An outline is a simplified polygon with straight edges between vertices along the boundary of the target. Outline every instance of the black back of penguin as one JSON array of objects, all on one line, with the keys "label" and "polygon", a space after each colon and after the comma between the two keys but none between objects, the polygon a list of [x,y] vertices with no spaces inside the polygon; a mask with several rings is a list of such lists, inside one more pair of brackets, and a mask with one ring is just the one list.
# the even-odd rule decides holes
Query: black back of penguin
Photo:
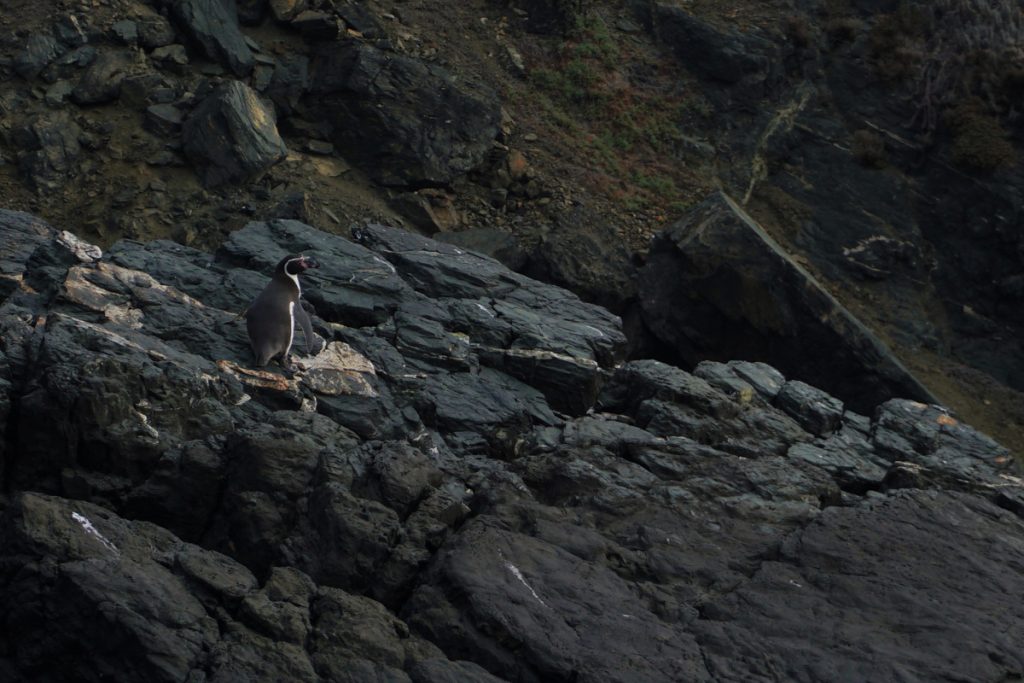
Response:
[{"label": "black back of penguin", "polygon": [[287,366],[294,337],[294,330],[297,314],[303,315],[300,302],[301,288],[298,277],[302,271],[320,266],[310,257],[298,254],[285,257],[277,265],[271,280],[251,304],[245,315],[248,332],[257,367],[262,367],[274,359],[279,359],[283,366]]}]

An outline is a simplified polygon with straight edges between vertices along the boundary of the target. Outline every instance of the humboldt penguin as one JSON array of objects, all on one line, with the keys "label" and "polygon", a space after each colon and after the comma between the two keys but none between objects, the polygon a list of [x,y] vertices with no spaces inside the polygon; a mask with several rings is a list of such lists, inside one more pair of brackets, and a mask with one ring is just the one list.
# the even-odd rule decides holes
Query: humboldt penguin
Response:
[{"label": "humboldt penguin", "polygon": [[303,332],[307,354],[311,352],[314,341],[310,319],[301,304],[301,288],[298,275],[307,269],[320,267],[314,258],[302,255],[291,255],[282,259],[277,265],[272,279],[251,304],[245,313],[247,329],[257,366],[262,368],[275,358],[288,373],[293,371],[290,353],[293,341],[295,325],[297,321]]}]

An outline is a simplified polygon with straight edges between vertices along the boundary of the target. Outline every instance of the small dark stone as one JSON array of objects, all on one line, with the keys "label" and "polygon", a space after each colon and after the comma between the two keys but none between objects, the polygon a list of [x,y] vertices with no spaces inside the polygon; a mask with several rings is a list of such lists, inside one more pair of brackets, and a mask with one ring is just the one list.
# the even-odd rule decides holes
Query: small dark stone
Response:
[{"label": "small dark stone", "polygon": [[190,63],[184,46],[179,44],[172,44],[156,48],[151,55],[153,60],[159,65],[165,67],[184,66]]},{"label": "small dark stone", "polygon": [[307,8],[307,0],[268,0],[269,7],[275,19],[280,22],[287,22],[293,19]]},{"label": "small dark stone", "polygon": [[57,36],[59,40],[69,47],[74,48],[82,46],[89,41],[88,35],[79,18],[75,15],[65,15],[56,22],[54,27]]},{"label": "small dark stone", "polygon": [[121,88],[131,66],[130,56],[120,52],[108,52],[100,55],[97,59],[81,77],[72,94],[72,99],[79,104],[99,104],[115,100],[120,96]]},{"label": "small dark stone", "polygon": [[24,79],[31,80],[38,76],[43,70],[51,62],[66,52],[67,48],[52,36],[42,33],[33,33],[28,39],[24,50],[16,55],[14,62],[15,72]]},{"label": "small dark stone", "polygon": [[170,104],[156,104],[147,108],[143,125],[145,129],[160,137],[173,137],[181,133],[183,118],[181,110]]},{"label": "small dark stone", "polygon": [[268,0],[236,0],[239,23],[249,26],[257,26],[261,24],[266,17],[269,11]]},{"label": "small dark stone", "polygon": [[396,195],[388,200],[389,207],[408,221],[411,225],[428,234],[433,235],[443,229],[435,214],[428,199],[416,193],[402,193]]},{"label": "small dark stone", "polygon": [[111,30],[118,40],[127,45],[135,45],[139,40],[139,26],[135,21],[126,19],[117,22],[112,25]]},{"label": "small dark stone", "polygon": [[286,114],[292,114],[298,105],[301,97],[306,91],[309,83],[309,59],[302,55],[289,55],[281,58],[275,67],[273,77],[266,93],[273,101],[280,111]]},{"label": "small dark stone", "polygon": [[45,99],[47,104],[52,107],[58,107],[64,103],[71,95],[73,87],[69,81],[58,81],[49,87],[46,92]]},{"label": "small dark stone", "polygon": [[336,40],[344,30],[344,24],[334,15],[326,12],[306,10],[300,13],[291,20],[291,26],[300,31],[305,39],[311,41],[329,41]]},{"label": "small dark stone", "polygon": [[503,188],[496,188],[491,190],[490,197],[490,203],[492,207],[497,208],[504,207],[507,201],[508,195],[508,191]]},{"label": "small dark stone", "polygon": [[175,32],[169,21],[161,15],[152,14],[143,16],[136,19],[139,41],[145,49],[151,50],[174,43],[175,37]]}]

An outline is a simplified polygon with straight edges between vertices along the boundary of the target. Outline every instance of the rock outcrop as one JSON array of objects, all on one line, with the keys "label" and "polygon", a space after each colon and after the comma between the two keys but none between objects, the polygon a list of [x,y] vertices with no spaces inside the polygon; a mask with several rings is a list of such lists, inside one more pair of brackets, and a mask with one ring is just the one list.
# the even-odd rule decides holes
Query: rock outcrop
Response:
[{"label": "rock outcrop", "polygon": [[[1024,675],[1019,647],[1024,621],[1004,596],[1024,591],[1024,490],[1005,449],[937,406],[894,398],[865,415],[763,363],[707,361],[692,374],[654,360],[624,361],[625,341],[617,317],[562,290],[513,273],[490,258],[377,224],[358,226],[351,241],[291,220],[250,223],[213,255],[168,242],[118,242],[105,254],[24,214],[0,210],[0,252],[0,401],[3,508],[0,527],[0,678],[144,680],[644,681],[787,679],[822,680],[957,676],[995,681]],[[293,377],[251,369],[244,328],[236,319],[283,253],[313,252],[323,266],[305,280],[304,293],[327,347]]]},{"label": "rock outcrop", "polygon": [[795,369],[801,379],[823,387],[840,396],[861,412],[895,396],[936,401],[874,334],[844,308],[807,270],[792,259],[749,215],[724,193],[718,193],[699,205],[653,241],[647,263],[640,272],[639,300],[645,322],[655,336],[683,362],[692,365],[707,357],[719,360],[743,358]]}]

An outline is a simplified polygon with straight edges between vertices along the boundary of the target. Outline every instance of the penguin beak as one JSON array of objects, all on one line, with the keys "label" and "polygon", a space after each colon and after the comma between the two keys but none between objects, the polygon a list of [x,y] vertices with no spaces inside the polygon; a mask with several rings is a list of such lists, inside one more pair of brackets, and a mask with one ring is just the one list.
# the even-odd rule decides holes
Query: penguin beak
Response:
[{"label": "penguin beak", "polygon": [[312,257],[304,256],[302,260],[302,264],[305,269],[312,269],[319,268],[320,264]]}]

